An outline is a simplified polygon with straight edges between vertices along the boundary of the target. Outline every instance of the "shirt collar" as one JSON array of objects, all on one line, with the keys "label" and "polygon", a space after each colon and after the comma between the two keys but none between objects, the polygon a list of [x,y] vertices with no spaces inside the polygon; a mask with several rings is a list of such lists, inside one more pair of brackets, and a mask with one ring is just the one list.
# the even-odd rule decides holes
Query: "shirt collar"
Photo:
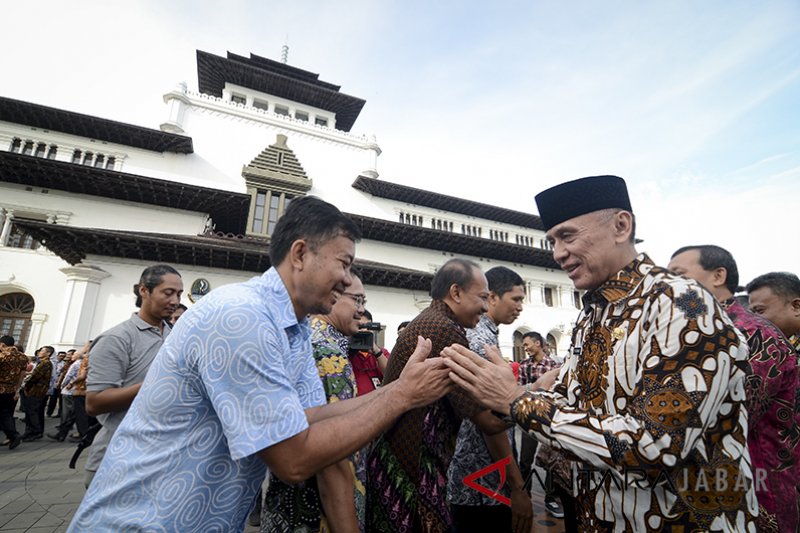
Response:
[{"label": "shirt collar", "polygon": [[476,327],[476,329],[483,327],[488,328],[492,334],[497,335],[499,331],[498,327],[489,316],[488,313],[484,313],[480,318],[479,324]]},{"label": "shirt collar", "polygon": [[[144,330],[151,329],[158,330],[158,327],[150,324],[143,320],[138,314],[138,312],[132,314],[131,320],[136,326],[140,330]],[[168,331],[171,327],[167,321],[162,320],[161,325],[161,331]]]},{"label": "shirt collar", "polygon": [[639,284],[643,279],[646,274],[655,264],[646,254],[642,253],[637,256],[634,260],[601,285],[596,289],[587,293],[583,298],[584,305],[595,304],[615,303],[620,301],[632,292]]},{"label": "shirt collar", "polygon": [[454,313],[450,307],[442,300],[433,300],[429,307],[443,314],[450,320],[465,334],[465,329],[458,321]]},{"label": "shirt collar", "polygon": [[265,301],[271,302],[277,312],[273,315],[276,325],[286,330],[296,327],[304,339],[310,338],[311,332],[308,316],[298,322],[291,298],[282,279],[275,268],[271,266],[261,277],[260,281],[266,290],[265,293]]}]

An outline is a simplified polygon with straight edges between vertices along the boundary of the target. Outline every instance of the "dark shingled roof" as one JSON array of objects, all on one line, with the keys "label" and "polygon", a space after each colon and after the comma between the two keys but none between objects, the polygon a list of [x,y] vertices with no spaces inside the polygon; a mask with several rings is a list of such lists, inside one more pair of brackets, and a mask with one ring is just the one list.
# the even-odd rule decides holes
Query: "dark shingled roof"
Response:
[{"label": "dark shingled roof", "polygon": [[368,177],[362,175],[357,177],[352,186],[356,189],[379,197],[416,205],[428,207],[514,225],[544,231],[544,226],[539,216],[451,196]]},{"label": "dark shingled roof", "polygon": [[379,219],[348,213],[347,215],[361,228],[363,239],[394,243],[419,248],[436,250],[464,255],[502,260],[517,263],[560,270],[560,268],[553,258],[552,251],[455,233]]},{"label": "dark shingled roof", "polygon": [[33,127],[45,130],[55,131],[157,152],[168,152],[188,154],[193,152],[193,143],[190,137],[101,118],[4,97],[0,97],[0,121],[4,121]]},{"label": "dark shingled roof", "polygon": [[187,210],[209,214],[220,231],[244,234],[249,210],[250,195],[237,193],[115,171],[14,153],[0,151],[0,182],[4,182],[102,197]]},{"label": "dark shingled roof", "polygon": [[[31,235],[54,253],[72,265],[78,264],[89,255],[124,258],[198,267],[208,267],[257,273],[267,270],[270,266],[268,240],[254,237],[233,237],[220,234],[208,235],[174,235],[66,226],[16,218],[15,224]],[[362,271],[362,280],[364,284],[429,292],[433,274],[370,261],[356,260],[356,266]]]},{"label": "dark shingled roof", "polygon": [[319,80],[317,74],[252,54],[249,58],[228,52],[227,57],[217,56],[197,49],[198,84],[200,92],[220,97],[226,82],[245,87],[268,94],[335,113],[336,117],[336,128],[345,131],[351,130],[366,101],[340,92],[339,86]]}]

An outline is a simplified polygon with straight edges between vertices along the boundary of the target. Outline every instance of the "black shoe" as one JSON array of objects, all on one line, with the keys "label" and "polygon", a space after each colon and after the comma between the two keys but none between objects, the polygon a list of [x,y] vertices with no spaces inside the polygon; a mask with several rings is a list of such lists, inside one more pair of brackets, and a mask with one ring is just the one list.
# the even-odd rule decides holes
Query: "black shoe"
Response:
[{"label": "black shoe", "polygon": [[9,446],[9,450],[12,450],[19,446],[22,441],[23,440],[21,435],[18,434],[10,440]]},{"label": "black shoe", "polygon": [[46,436],[51,439],[59,442],[63,442],[65,439],[65,435],[64,435],[60,433],[47,433]]},{"label": "black shoe", "polygon": [[556,518],[564,518],[564,511],[560,503],[554,499],[547,498],[545,502],[545,508],[548,514]]},{"label": "black shoe", "polygon": [[32,435],[23,436],[22,439],[25,442],[29,442],[37,440],[42,439],[43,435],[41,434],[36,434]]},{"label": "black shoe", "polygon": [[78,443],[82,441],[82,437],[73,435],[70,435],[68,438],[69,441],[74,443]]}]

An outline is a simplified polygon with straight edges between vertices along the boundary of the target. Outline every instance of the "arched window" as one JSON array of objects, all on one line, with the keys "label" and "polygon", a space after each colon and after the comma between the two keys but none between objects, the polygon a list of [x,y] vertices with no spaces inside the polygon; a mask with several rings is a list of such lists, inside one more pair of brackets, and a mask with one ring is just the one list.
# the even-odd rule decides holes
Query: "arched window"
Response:
[{"label": "arched window", "polygon": [[31,318],[34,308],[34,300],[29,294],[17,292],[0,296],[0,334],[13,336],[16,343],[25,346],[27,341],[31,326]]}]

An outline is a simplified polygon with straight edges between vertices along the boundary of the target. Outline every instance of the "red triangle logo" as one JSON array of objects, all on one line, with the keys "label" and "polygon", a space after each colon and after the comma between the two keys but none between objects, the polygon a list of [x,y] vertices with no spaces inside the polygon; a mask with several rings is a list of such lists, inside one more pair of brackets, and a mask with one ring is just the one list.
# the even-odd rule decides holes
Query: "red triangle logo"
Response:
[{"label": "red triangle logo", "polygon": [[[467,476],[463,479],[463,483],[468,487],[481,493],[507,506],[511,506],[511,499],[498,493],[504,485],[506,480],[506,468],[512,458],[509,456]],[[476,480],[487,475],[495,470],[499,470],[500,479],[500,483],[496,490],[496,492],[477,483]]]}]

